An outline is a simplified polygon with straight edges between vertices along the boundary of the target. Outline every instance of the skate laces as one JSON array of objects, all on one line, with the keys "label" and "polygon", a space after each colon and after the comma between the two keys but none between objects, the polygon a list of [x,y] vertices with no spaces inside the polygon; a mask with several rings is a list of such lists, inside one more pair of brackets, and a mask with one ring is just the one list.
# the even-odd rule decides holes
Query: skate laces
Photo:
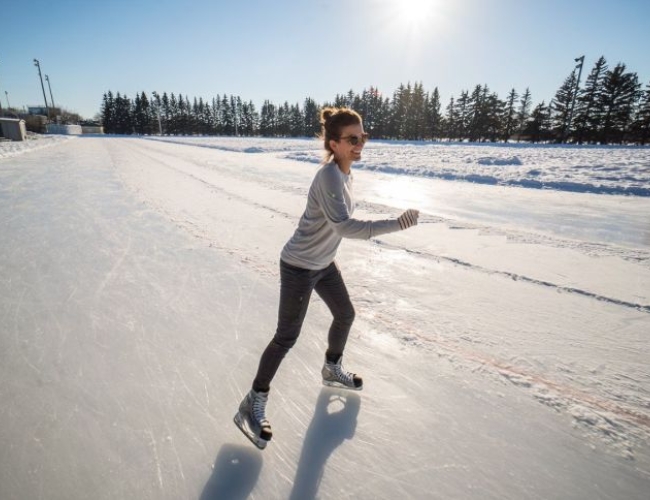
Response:
[{"label": "skate laces", "polygon": [[252,413],[255,419],[259,422],[260,426],[268,426],[269,424],[265,414],[265,409],[268,399],[268,393],[256,393],[256,395],[253,399],[252,408]]},{"label": "skate laces", "polygon": [[348,372],[343,369],[342,364],[339,363],[335,364],[327,364],[330,370],[338,380],[348,386],[354,386],[354,379],[353,381],[354,374]]}]

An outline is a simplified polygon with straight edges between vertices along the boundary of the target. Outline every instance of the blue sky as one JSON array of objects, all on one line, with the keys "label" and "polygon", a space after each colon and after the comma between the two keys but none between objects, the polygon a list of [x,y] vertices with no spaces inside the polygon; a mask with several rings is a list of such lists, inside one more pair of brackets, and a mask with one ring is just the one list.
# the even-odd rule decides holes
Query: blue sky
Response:
[{"label": "blue sky", "polygon": [[40,60],[42,72],[49,75],[55,104],[90,118],[99,111],[103,93],[110,90],[134,97],[136,92],[166,91],[210,100],[218,94],[236,94],[260,107],[263,101],[301,103],[309,96],[321,104],[352,88],[356,93],[373,85],[390,97],[400,83],[422,82],[428,92],[438,86],[445,107],[449,98],[483,83],[503,98],[512,87],[520,93],[529,86],[534,104],[550,100],[574,66],[574,58],[585,54],[583,81],[596,60],[603,54],[611,69],[620,61],[637,74],[644,86],[650,81],[650,36],[647,28],[650,17],[650,0],[313,0],[235,1],[107,0],[103,2],[84,0],[6,0],[0,7],[0,98],[6,107],[5,90],[13,107],[44,104],[34,57]]}]

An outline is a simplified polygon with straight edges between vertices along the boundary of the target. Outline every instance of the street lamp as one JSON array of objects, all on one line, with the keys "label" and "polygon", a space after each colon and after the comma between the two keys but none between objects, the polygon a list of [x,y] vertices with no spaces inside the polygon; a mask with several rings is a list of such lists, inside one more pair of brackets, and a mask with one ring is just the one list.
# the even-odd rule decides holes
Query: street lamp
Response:
[{"label": "street lamp", "polygon": [[7,104],[8,109],[12,109],[11,108],[8,96],[8,91],[5,90],[5,93]]},{"label": "street lamp", "polygon": [[48,118],[49,118],[49,108],[45,92],[42,76],[41,72],[40,63],[37,59],[34,58],[33,61],[34,61],[34,65],[38,68],[38,72],[42,89],[45,102],[46,109]]},{"label": "street lamp", "polygon": [[[0,114],[2,112],[2,108],[1,99],[0,102]],[[5,92],[6,94],[6,91]]]},{"label": "street lamp", "polygon": [[53,97],[50,82],[49,77],[46,73],[45,77],[46,81],[47,81],[51,99],[52,108],[56,114],[56,108],[55,106]]}]

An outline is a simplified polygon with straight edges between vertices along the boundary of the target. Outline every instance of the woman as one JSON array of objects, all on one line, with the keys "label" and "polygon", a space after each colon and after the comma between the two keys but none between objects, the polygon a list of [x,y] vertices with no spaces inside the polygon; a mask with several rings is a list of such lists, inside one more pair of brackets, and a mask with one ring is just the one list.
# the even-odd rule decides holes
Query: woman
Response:
[{"label": "woman", "polygon": [[360,114],[345,108],[324,108],[321,113],[322,135],[325,151],[323,164],[316,174],[309,191],[307,205],[294,234],[282,250],[280,263],[281,285],[277,331],[261,357],[258,370],[250,391],[241,403],[234,422],[255,445],[263,449],[272,437],[271,427],[265,413],[271,382],[285,356],[297,340],[306,314],[311,294],[314,289],[331,311],[333,319],[328,336],[328,345],[322,370],[323,384],[347,389],[362,390],[362,378],[343,369],[342,356],[355,313],[339,269],[334,259],[342,238],[368,239],[380,235],[403,230],[417,224],[418,211],[409,209],[396,219],[376,221],[362,221],[351,217],[355,207],[352,185],[351,164],[359,159],[368,136],[364,131]]}]

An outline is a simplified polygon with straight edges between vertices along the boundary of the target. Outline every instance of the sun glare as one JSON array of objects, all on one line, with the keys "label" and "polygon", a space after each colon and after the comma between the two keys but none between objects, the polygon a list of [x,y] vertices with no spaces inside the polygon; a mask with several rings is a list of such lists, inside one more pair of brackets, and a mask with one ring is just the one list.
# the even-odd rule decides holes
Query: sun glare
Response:
[{"label": "sun glare", "polygon": [[432,21],[437,0],[396,0],[396,7],[398,10],[397,16],[401,23],[405,24],[410,28],[422,28]]}]

